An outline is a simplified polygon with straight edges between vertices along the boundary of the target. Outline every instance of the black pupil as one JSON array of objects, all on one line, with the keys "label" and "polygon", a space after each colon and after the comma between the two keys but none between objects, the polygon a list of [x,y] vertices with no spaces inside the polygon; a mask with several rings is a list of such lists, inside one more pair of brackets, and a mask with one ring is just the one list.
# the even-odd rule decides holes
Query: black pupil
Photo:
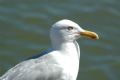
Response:
[{"label": "black pupil", "polygon": [[68,27],[68,30],[72,30],[74,28],[72,27]]}]

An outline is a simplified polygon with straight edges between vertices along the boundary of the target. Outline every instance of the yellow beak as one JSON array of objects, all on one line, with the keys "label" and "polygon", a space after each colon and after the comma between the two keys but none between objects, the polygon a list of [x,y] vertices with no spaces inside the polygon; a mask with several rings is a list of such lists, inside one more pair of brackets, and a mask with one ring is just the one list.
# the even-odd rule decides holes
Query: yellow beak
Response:
[{"label": "yellow beak", "polygon": [[99,39],[98,35],[94,32],[85,30],[85,31],[80,33],[81,35],[92,39]]}]

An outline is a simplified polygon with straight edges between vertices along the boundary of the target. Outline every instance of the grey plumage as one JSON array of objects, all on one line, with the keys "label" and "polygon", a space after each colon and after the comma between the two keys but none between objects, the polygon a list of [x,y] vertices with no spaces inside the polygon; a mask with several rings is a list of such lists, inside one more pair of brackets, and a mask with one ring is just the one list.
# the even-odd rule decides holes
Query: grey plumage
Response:
[{"label": "grey plumage", "polygon": [[[45,55],[36,59],[33,59],[27,60],[17,65],[11,69],[4,75],[0,78],[0,80],[66,80],[62,78],[67,78],[67,74],[66,76],[63,72],[62,68],[55,62],[54,58],[48,54],[49,55]],[[62,74],[64,74],[64,76],[65,77],[60,77],[63,76]]]}]

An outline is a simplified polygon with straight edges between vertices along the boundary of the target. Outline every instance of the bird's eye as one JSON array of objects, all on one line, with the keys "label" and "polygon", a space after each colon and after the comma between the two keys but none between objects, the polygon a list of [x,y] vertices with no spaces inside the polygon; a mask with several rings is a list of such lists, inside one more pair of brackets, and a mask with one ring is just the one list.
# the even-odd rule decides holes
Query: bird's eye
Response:
[{"label": "bird's eye", "polygon": [[67,29],[69,30],[73,30],[73,27],[69,26]]}]

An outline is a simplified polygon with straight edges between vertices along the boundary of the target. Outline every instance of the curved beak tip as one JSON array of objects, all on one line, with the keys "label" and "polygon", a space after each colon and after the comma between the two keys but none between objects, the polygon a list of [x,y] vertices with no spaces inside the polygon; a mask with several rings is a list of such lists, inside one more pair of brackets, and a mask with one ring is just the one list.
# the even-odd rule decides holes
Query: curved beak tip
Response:
[{"label": "curved beak tip", "polygon": [[85,31],[80,33],[80,35],[90,38],[96,40],[94,39],[99,39],[99,37],[97,33],[90,31],[85,30]]}]

